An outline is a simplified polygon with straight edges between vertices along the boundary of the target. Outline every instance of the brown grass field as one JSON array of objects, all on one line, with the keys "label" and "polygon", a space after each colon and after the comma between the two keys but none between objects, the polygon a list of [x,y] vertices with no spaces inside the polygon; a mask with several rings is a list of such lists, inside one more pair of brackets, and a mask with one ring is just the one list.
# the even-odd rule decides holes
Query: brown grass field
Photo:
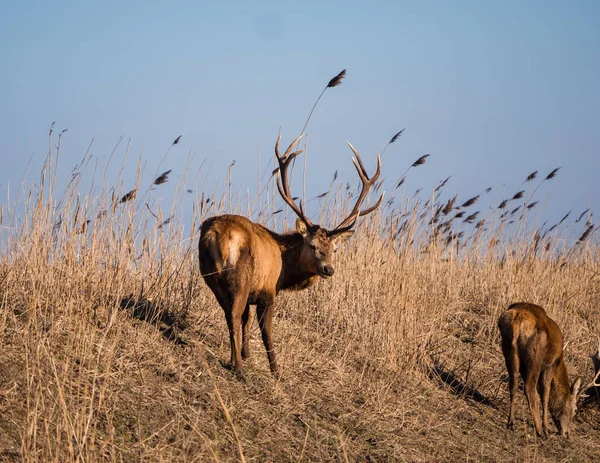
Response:
[{"label": "brown grass field", "polygon": [[[88,154],[65,187],[56,176],[58,154],[52,149],[37,184],[24,189],[14,203],[1,206],[2,250],[0,261],[0,461],[226,461],[591,462],[600,460],[600,411],[595,390],[581,405],[570,440],[553,435],[545,441],[536,438],[523,394],[518,395],[517,430],[507,431],[508,397],[507,377],[496,325],[499,314],[512,302],[527,301],[544,306],[560,326],[568,343],[566,359],[572,381],[577,374],[590,381],[593,371],[589,355],[595,352],[600,326],[599,249],[592,224],[572,217],[555,228],[538,226],[537,206],[513,212],[518,204],[532,205],[531,194],[514,200],[506,208],[486,207],[476,220],[464,221],[482,201],[456,209],[467,200],[448,202],[447,186],[431,190],[428,203],[410,195],[387,205],[359,224],[356,235],[338,252],[336,276],[305,291],[278,295],[273,331],[282,377],[278,382],[270,375],[257,324],[253,322],[252,357],[245,362],[246,381],[238,380],[228,368],[229,338],[223,313],[200,276],[197,260],[197,229],[203,218],[226,211],[244,213],[281,232],[295,217],[287,210],[273,214],[282,205],[270,181],[258,206],[229,191],[213,201],[200,184],[189,211],[182,207],[187,173],[165,186],[166,176],[149,188],[136,184],[136,195],[118,179],[111,184]],[[348,209],[354,190],[338,180],[321,205],[323,225],[330,225]],[[175,185],[172,210],[161,213],[153,197]],[[526,191],[546,181],[543,177],[527,181]],[[82,191],[80,179],[87,176],[91,188]]]}]

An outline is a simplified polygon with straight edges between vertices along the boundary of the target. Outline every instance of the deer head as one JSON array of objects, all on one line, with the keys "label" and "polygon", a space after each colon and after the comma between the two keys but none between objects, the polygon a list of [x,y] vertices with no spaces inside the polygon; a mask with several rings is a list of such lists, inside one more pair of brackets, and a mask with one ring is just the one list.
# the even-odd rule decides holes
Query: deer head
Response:
[{"label": "deer head", "polygon": [[282,156],[279,151],[280,133],[275,146],[275,154],[279,165],[278,172],[277,187],[282,198],[290,207],[298,217],[296,221],[296,231],[303,237],[303,246],[300,252],[299,265],[308,271],[325,278],[331,277],[335,271],[332,261],[333,255],[337,249],[337,245],[346,241],[354,234],[353,228],[359,217],[369,214],[379,207],[383,199],[383,192],[377,202],[372,206],[363,210],[359,210],[371,187],[379,178],[381,171],[381,164],[380,157],[377,158],[377,168],[375,173],[370,179],[359,154],[352,145],[348,143],[355,156],[353,162],[362,182],[362,188],[355,205],[349,215],[334,229],[328,230],[312,222],[305,214],[302,201],[297,205],[291,195],[288,174],[288,169],[292,160],[304,150],[292,152],[294,145],[301,139],[302,135],[292,142]]},{"label": "deer head", "polygon": [[577,377],[571,387],[571,395],[566,401],[563,409],[559,416],[555,417],[554,420],[561,435],[568,436],[573,418],[577,410],[577,404],[579,400],[589,396],[585,393],[591,388],[600,386],[600,383],[597,382],[600,375],[600,340],[596,353],[590,356],[593,362],[595,375],[592,381],[591,381],[582,387],[582,381],[581,377]]}]

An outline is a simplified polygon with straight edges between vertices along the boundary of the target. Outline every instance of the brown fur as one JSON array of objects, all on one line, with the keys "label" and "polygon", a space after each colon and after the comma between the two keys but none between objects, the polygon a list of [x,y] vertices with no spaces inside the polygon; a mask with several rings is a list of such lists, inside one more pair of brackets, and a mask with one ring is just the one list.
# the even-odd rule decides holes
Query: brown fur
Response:
[{"label": "brown fur", "polygon": [[[514,412],[518,380],[517,375],[520,371],[524,384],[524,390],[537,434],[543,436],[547,435],[549,410],[561,435],[568,435],[573,417],[576,410],[576,404],[582,380],[578,377],[571,387],[563,355],[563,341],[562,334],[558,326],[546,313],[542,307],[527,303],[514,303],[499,317],[498,324],[502,339],[502,348],[509,375],[510,405],[508,421],[508,428],[514,428]],[[542,401],[543,422],[540,418],[540,411],[536,395],[536,388]]]},{"label": "brown fur", "polygon": [[345,231],[341,233],[332,233],[316,225],[308,227],[301,219],[297,220],[296,231],[288,234],[278,234],[241,216],[233,215],[222,215],[207,219],[201,226],[199,249],[200,269],[205,281],[215,295],[225,314],[230,334],[231,350],[231,363],[238,374],[243,375],[242,359],[249,356],[249,328],[251,320],[250,306],[255,304],[263,341],[267,352],[271,371],[277,376],[278,370],[272,339],[272,324],[274,300],[280,290],[300,290],[312,286],[322,277],[326,278],[333,275],[334,269],[331,260],[337,243],[346,241],[354,231]]}]

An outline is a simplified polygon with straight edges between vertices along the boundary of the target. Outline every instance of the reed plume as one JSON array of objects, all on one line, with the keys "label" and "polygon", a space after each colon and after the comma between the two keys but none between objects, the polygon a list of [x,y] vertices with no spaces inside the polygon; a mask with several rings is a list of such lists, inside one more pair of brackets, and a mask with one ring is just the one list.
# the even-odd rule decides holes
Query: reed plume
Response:
[{"label": "reed plume", "polygon": [[562,167],[557,167],[550,172],[537,186],[534,190],[530,197],[530,198],[534,196],[537,191],[545,181],[555,178],[558,172],[561,168]]},{"label": "reed plume", "polygon": [[135,199],[137,191],[137,189],[133,189],[122,196],[119,202],[120,203],[124,203],[132,200]]},{"label": "reed plume", "polygon": [[582,218],[583,218],[585,214],[589,212],[590,209],[588,207],[587,209],[583,211],[575,222],[576,223],[580,222]]},{"label": "reed plume", "polygon": [[340,72],[340,73],[330,80],[328,84],[327,83],[327,88],[332,88],[340,85],[345,77],[346,73],[346,69],[345,69]]},{"label": "reed plume", "polygon": [[583,244],[589,237],[594,229],[594,225],[591,224],[587,226],[587,227],[579,238],[577,242],[577,244]]},{"label": "reed plume", "polygon": [[172,170],[167,170],[160,175],[154,180],[153,185],[160,185],[167,182],[168,181],[168,177]]},{"label": "reed plume", "polygon": [[559,170],[561,169],[561,167],[557,167],[559,168],[556,168],[549,173],[544,180],[550,180],[554,178]]},{"label": "reed plume", "polygon": [[470,206],[476,203],[480,196],[481,195],[478,195],[471,198],[466,201],[459,207],[464,208],[465,208]]},{"label": "reed plume", "polygon": [[425,154],[417,159],[412,165],[411,167],[417,167],[417,166],[425,164],[426,160],[430,155],[431,154]]},{"label": "reed plume", "polygon": [[536,178],[538,173],[537,169],[536,171],[535,171],[528,175],[525,181],[526,182],[528,182]]},{"label": "reed plume", "polygon": [[325,92],[329,88],[333,88],[341,85],[342,81],[346,76],[346,69],[344,69],[333,78],[330,80],[317,99],[314,104],[309,114],[301,132],[301,133],[305,133],[306,128],[308,124],[317,105]]},{"label": "reed plume", "polygon": [[477,217],[479,213],[479,211],[477,211],[467,217],[463,220],[463,223],[472,223]]},{"label": "reed plume", "polygon": [[405,129],[403,128],[393,136],[383,149],[381,153],[381,156],[383,156],[389,145],[393,143],[401,136]]},{"label": "reed plume", "polygon": [[448,176],[446,179],[441,182],[440,183],[435,189],[434,192],[436,192],[443,188],[449,180],[451,177],[452,176]]},{"label": "reed plume", "polygon": [[455,195],[452,199],[448,200],[448,201],[445,206],[442,210],[442,213],[445,215],[449,214],[452,210],[454,206],[454,204],[457,199],[457,195]]},{"label": "reed plume", "polygon": [[571,213],[571,211],[570,211],[559,221],[558,225],[562,224],[569,216]]}]

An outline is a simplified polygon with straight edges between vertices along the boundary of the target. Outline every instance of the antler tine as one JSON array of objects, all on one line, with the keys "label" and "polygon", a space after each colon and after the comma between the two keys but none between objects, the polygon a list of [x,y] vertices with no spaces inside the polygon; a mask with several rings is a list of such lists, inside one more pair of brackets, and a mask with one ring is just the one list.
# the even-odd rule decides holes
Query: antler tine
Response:
[{"label": "antler tine", "polygon": [[383,191],[377,202],[372,206],[368,208],[361,211],[360,212],[359,216],[363,216],[368,214],[372,212],[378,208],[381,204],[384,198],[385,194]]},{"label": "antler tine", "polygon": [[279,166],[279,175],[277,181],[277,186],[282,199],[286,202],[299,218],[300,218],[309,226],[314,226],[312,222],[306,217],[302,208],[302,203],[300,203],[300,207],[295,203],[291,194],[287,173],[287,170],[292,160],[304,151],[302,150],[291,152],[294,146],[304,135],[303,133],[291,143],[283,155],[279,155],[279,144],[282,135],[280,133],[275,145],[275,153]]},{"label": "antler tine", "polygon": [[329,233],[331,234],[329,235],[337,235],[343,233],[352,229],[360,216],[360,213],[355,213],[353,217],[349,217],[345,220],[350,220],[347,226],[341,227],[341,224]]},{"label": "antler tine", "polygon": [[[279,144],[282,137],[282,136],[281,132],[278,136],[275,147],[275,153],[278,159],[280,159],[284,160],[289,156],[292,149],[304,135],[305,134],[302,134],[293,141],[288,147],[285,153],[281,156],[279,153]],[[302,152],[304,150],[301,150],[291,154],[293,155],[290,156],[294,157]]]},{"label": "antler tine", "polygon": [[590,356],[592,360],[596,374],[600,369],[600,337],[599,339],[599,343],[598,348],[596,353]]},{"label": "antler tine", "polygon": [[598,349],[596,353],[590,356],[594,365],[595,375],[592,381],[587,384],[580,389],[579,397],[586,397],[585,392],[589,389],[593,387],[600,387],[600,385],[597,381],[600,376],[600,338],[599,343]]},{"label": "antler tine", "polygon": [[348,230],[354,225],[360,216],[363,216],[372,212],[379,207],[383,200],[384,192],[379,198],[375,205],[361,211],[360,208],[371,187],[378,179],[381,173],[381,162],[379,154],[377,157],[377,166],[375,174],[369,179],[368,174],[359,154],[349,141],[347,143],[355,156],[352,160],[355,167],[361,180],[362,184],[361,192],[352,211],[334,230],[336,233]]},{"label": "antler tine", "polygon": [[593,380],[580,389],[583,393],[584,392],[593,387],[600,387],[600,383],[597,383],[597,381],[600,376],[600,370],[598,370],[595,375]]}]

